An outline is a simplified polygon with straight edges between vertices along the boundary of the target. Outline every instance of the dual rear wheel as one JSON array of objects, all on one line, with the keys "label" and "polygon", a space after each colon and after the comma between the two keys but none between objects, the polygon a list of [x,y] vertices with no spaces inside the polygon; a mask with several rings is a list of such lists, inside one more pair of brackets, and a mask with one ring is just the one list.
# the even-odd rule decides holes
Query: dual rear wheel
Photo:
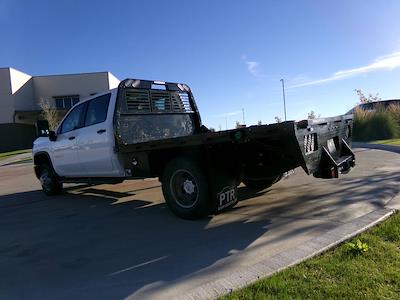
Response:
[{"label": "dual rear wheel", "polygon": [[197,219],[205,216],[210,212],[209,191],[209,184],[204,170],[193,160],[189,158],[176,158],[167,164],[161,178],[163,194],[167,204],[173,213],[182,218],[187,219]]},{"label": "dual rear wheel", "polygon": [[[182,157],[176,158],[169,162],[165,168],[161,178],[163,195],[168,206],[175,215],[185,219],[198,219],[212,213],[215,208],[213,194],[220,191],[216,190],[210,185],[210,180],[207,175],[204,168],[200,166],[198,161],[188,157]],[[254,180],[244,179],[243,182],[248,188],[255,190],[261,190],[269,187],[281,179],[282,175],[260,180]],[[225,186],[224,182],[229,182],[225,179],[230,175],[217,175],[213,174],[212,183],[215,184],[219,180],[219,186]]]}]

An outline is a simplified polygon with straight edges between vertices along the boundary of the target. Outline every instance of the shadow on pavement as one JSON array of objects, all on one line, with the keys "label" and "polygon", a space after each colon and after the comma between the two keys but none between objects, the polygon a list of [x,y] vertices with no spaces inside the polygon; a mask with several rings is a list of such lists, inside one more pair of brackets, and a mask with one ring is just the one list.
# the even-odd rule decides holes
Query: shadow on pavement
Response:
[{"label": "shadow on pavement", "polygon": [[[122,193],[102,191],[104,196],[73,195],[68,193],[52,198],[46,197],[39,191],[0,196],[0,239],[1,267],[0,298],[14,299],[55,298],[110,298],[119,299],[127,296],[144,285],[159,281],[171,281],[206,267],[227,256],[232,249],[243,249],[267,231],[268,220],[248,223],[237,222],[207,229],[210,218],[197,221],[185,221],[177,218],[171,214],[164,204],[150,202],[143,200],[135,200],[113,205],[115,198],[127,197]],[[95,187],[89,187],[84,193],[98,193]]]},{"label": "shadow on pavement", "polygon": [[[70,188],[68,192],[53,198],[44,196],[41,191],[36,191],[0,196],[0,263],[1,267],[0,298],[9,299],[41,299],[45,298],[70,299],[90,299],[107,298],[120,299],[133,294],[146,285],[157,287],[191,275],[213,265],[238,250],[243,250],[273,227],[282,226],[298,218],[313,218],[326,219],[326,226],[332,226],[331,218],[338,222],[347,218],[346,207],[366,202],[379,208],[385,204],[379,199],[397,194],[400,178],[398,172],[381,172],[361,178],[343,178],[331,181],[307,179],[304,183],[290,185],[290,181],[280,183],[275,188],[256,193],[244,188],[239,188],[241,203],[226,214],[226,218],[236,216],[227,221],[211,226],[212,217],[196,221],[181,220],[172,215],[163,203],[151,202],[137,198],[142,191],[158,187],[152,187],[125,192],[105,191],[94,186],[81,186]],[[292,228],[274,240],[282,240],[311,229],[311,225],[300,228]],[[274,223],[274,218],[280,218],[278,223]],[[263,195],[263,202],[256,199]]]}]

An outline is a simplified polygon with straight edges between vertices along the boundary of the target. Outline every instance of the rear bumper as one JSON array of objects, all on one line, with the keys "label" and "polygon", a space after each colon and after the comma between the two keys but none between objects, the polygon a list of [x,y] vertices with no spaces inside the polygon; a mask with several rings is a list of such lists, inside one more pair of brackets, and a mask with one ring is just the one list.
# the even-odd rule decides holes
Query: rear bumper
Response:
[{"label": "rear bumper", "polygon": [[349,172],[355,165],[355,156],[351,149],[344,139],[342,142],[342,153],[339,155],[335,155],[335,153],[331,153],[327,147],[323,147],[322,155],[319,167],[317,171],[313,173],[314,177],[319,178],[324,178],[328,179],[333,178],[338,178],[340,174],[345,174]]},{"label": "rear bumper", "polygon": [[349,172],[355,165],[355,155],[351,149],[352,125],[352,115],[345,115],[337,117],[315,120],[308,120],[306,127],[304,123],[300,123],[302,128],[299,128],[299,123],[297,123],[296,131],[296,135],[300,148],[302,154],[303,162],[302,166],[306,173],[311,174],[318,178],[336,178],[341,174]]}]

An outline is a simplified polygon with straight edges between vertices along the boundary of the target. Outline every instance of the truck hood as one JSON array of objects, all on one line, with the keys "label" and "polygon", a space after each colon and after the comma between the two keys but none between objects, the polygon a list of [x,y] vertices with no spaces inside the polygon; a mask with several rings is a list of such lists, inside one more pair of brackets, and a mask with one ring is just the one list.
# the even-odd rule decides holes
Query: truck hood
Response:
[{"label": "truck hood", "polygon": [[36,152],[45,148],[47,149],[49,146],[49,144],[50,142],[48,137],[38,137],[33,143],[33,152]]}]

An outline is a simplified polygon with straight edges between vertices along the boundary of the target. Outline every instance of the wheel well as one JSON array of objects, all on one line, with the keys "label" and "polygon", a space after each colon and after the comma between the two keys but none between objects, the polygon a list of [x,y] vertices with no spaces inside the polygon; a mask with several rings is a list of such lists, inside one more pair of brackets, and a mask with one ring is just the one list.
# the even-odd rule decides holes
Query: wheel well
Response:
[{"label": "wheel well", "polygon": [[168,163],[172,160],[178,157],[186,157],[191,158],[197,161],[203,159],[203,153],[196,148],[185,149],[185,150],[175,148],[167,151],[163,150],[164,151],[156,151],[152,152],[149,156],[150,166],[152,176],[157,176],[161,178],[165,168]]},{"label": "wheel well", "polygon": [[36,177],[39,178],[40,176],[40,166],[42,166],[44,164],[49,164],[52,169],[52,166],[51,161],[47,153],[39,153],[34,156],[34,169]]}]

